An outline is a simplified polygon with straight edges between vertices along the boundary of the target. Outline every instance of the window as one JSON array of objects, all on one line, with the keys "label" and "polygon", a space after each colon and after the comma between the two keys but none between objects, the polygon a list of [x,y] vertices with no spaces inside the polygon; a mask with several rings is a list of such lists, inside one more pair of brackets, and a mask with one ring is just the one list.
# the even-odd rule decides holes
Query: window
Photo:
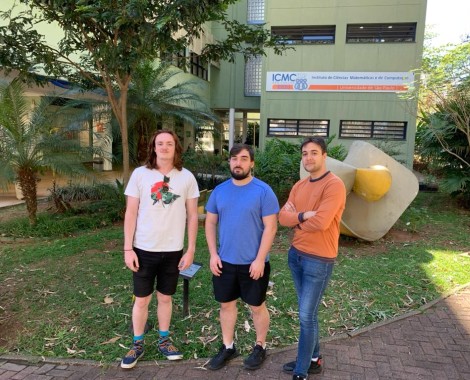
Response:
[{"label": "window", "polygon": [[247,19],[247,24],[260,24],[264,23],[265,16],[264,15],[265,7],[264,0],[248,0]]},{"label": "window", "polygon": [[207,65],[203,63],[199,55],[191,51],[190,56],[190,73],[196,76],[205,80],[208,80],[208,74]]},{"label": "window", "polygon": [[280,37],[288,44],[335,44],[335,25],[330,25],[328,26],[294,26],[272,27],[271,31],[273,35]]},{"label": "window", "polygon": [[347,26],[346,43],[383,43],[406,42],[415,42],[416,30],[416,23],[389,23],[385,24],[350,24]]},{"label": "window", "polygon": [[171,53],[163,52],[160,55],[161,60],[167,63],[173,65],[183,70],[183,71],[187,71],[186,64],[187,64],[186,53],[186,48],[185,50],[184,48],[179,50],[175,53]]},{"label": "window", "polygon": [[374,139],[397,140],[406,140],[406,136],[407,122],[377,121],[348,121],[342,120],[340,123],[340,129],[339,138],[366,139]]},{"label": "window", "polygon": [[182,145],[184,142],[184,124],[182,120],[178,119],[176,119],[174,125],[174,131],[178,137]]},{"label": "window", "polygon": [[245,68],[245,83],[244,90],[245,96],[261,96],[262,67],[262,56],[255,56],[250,58],[246,61]]},{"label": "window", "polygon": [[303,120],[289,119],[291,120],[283,119],[268,119],[268,136],[314,136],[329,137],[329,120]]}]

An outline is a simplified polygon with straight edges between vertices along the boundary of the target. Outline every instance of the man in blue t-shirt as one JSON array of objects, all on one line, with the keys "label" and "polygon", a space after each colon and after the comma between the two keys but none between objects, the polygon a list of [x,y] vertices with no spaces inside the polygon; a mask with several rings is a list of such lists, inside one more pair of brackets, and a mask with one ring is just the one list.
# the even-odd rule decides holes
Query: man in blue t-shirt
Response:
[{"label": "man in blue t-shirt", "polygon": [[[208,369],[215,370],[222,368],[226,362],[238,356],[234,341],[234,333],[237,316],[237,299],[240,298],[250,306],[256,334],[256,342],[252,352],[244,361],[244,367],[251,370],[260,368],[266,356],[266,338],[269,327],[270,318],[265,302],[270,273],[269,254],[277,229],[277,214],[280,210],[278,201],[270,186],[251,175],[254,164],[254,151],[249,145],[235,144],[230,151],[230,169],[232,178],[217,186],[213,191],[206,206],[207,211],[205,228],[210,257],[210,268],[213,275],[213,285],[215,298],[220,304],[220,316],[223,344],[219,351],[209,362]],[[217,248],[217,225],[219,244]]]}]

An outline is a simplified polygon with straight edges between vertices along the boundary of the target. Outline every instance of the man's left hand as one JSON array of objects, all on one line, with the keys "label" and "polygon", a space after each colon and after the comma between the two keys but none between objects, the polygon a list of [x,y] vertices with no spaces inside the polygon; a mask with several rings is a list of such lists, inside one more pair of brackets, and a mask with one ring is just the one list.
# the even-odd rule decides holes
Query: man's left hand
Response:
[{"label": "man's left hand", "polygon": [[257,280],[261,277],[262,277],[264,273],[265,263],[263,260],[254,260],[250,266],[249,272],[252,279]]}]

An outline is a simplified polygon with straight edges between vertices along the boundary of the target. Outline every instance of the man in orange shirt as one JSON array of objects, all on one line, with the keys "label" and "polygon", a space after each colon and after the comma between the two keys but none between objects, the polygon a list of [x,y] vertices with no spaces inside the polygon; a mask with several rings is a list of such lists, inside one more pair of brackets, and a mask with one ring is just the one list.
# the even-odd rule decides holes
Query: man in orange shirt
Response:
[{"label": "man in orange shirt", "polygon": [[291,190],[288,200],[281,210],[279,216],[279,221],[281,225],[294,228],[294,237],[288,253],[288,262],[296,289],[298,301],[300,327],[297,360],[292,362],[286,363],[283,367],[284,372],[292,374],[294,380],[305,380],[308,373],[320,373],[322,369],[319,341],[318,310],[324,292],[330,278],[338,251],[338,243],[340,232],[340,220],[345,207],[346,195],[345,187],[341,179],[326,169],[326,143],[321,137],[313,137],[305,140],[301,145],[302,163],[305,169],[310,175],[296,183]]}]

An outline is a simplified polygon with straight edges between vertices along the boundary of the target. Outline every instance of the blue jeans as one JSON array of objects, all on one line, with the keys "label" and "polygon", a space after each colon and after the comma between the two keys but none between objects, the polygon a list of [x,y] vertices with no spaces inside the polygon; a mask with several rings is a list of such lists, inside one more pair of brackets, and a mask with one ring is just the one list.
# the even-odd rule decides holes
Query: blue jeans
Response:
[{"label": "blue jeans", "polygon": [[313,257],[307,257],[291,246],[288,253],[288,263],[293,279],[297,294],[300,325],[300,333],[296,366],[294,370],[294,374],[306,377],[307,373],[312,357],[318,357],[320,348],[319,341],[318,314],[318,309],[324,292],[326,288],[334,266],[334,262],[324,262]]}]

